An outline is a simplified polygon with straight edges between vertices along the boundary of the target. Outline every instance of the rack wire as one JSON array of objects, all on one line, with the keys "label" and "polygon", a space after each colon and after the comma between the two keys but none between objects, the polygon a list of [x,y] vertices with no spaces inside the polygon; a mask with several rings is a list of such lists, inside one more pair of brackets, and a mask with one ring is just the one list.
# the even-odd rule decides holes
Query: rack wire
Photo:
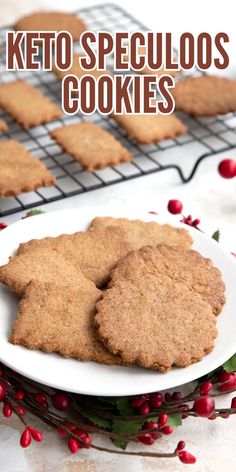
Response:
[{"label": "rack wire", "polygon": [[[0,110],[0,117],[8,123],[9,131],[0,135],[0,139],[12,138],[19,141],[48,167],[57,179],[55,187],[41,188],[35,191],[22,194],[16,197],[9,197],[0,199],[0,217],[74,195],[152,173],[163,171],[171,168],[175,169],[183,183],[192,179],[200,162],[215,153],[228,150],[236,146],[236,113],[210,118],[195,118],[182,114],[178,115],[186,124],[188,128],[188,133],[175,139],[167,139],[155,144],[145,145],[139,145],[129,139],[126,134],[113,119],[96,113],[90,117],[76,116],[64,116],[60,119],[44,125],[24,130],[10,117]],[[72,157],[65,153],[50,136],[50,130],[60,126],[79,122],[87,119],[108,130],[126,146],[134,156],[134,161],[107,168],[90,173],[83,170],[78,162],[74,161]],[[97,31],[104,30],[114,33],[116,31],[147,31],[148,28],[117,5],[109,4],[104,4],[98,6],[82,9],[76,12],[86,23],[89,30]],[[25,80],[34,85],[57,104],[60,105],[61,97],[61,83],[52,72],[34,71],[9,72],[5,70],[5,35],[9,27],[0,29],[0,83],[4,83],[18,79]]]}]

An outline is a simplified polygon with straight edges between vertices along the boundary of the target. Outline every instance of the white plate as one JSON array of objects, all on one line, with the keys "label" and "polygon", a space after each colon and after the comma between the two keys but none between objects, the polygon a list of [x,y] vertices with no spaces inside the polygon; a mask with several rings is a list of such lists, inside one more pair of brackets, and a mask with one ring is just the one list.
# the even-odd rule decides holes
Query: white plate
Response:
[{"label": "white plate", "polygon": [[[92,395],[115,396],[130,395],[161,390],[177,386],[193,380],[211,371],[216,368],[232,356],[236,351],[236,315],[235,311],[236,299],[235,283],[236,277],[236,265],[232,256],[222,250],[219,244],[195,229],[189,228],[194,241],[194,247],[204,256],[211,258],[216,266],[220,268],[226,287],[226,295],[227,301],[221,314],[218,318],[218,329],[219,333],[214,350],[200,361],[185,368],[174,368],[168,373],[159,373],[155,371],[134,367],[107,366],[92,362],[80,362],[76,360],[63,358],[56,354],[48,354],[38,351],[32,351],[23,347],[11,345],[8,341],[11,330],[11,325],[16,316],[18,303],[17,298],[9,292],[7,288],[0,284],[0,312],[1,316],[0,333],[0,360],[16,371],[30,378],[47,385],[73,392]],[[86,230],[93,217],[107,215],[117,217],[139,218],[145,221],[157,221],[164,224],[157,216],[132,210],[110,211],[98,208],[88,208],[61,211],[45,214],[22,220],[10,226],[0,233],[0,265],[7,263],[9,256],[14,254],[20,242],[24,242],[33,238],[40,238],[46,236],[56,236],[63,233],[72,233],[79,230]],[[174,224],[171,218],[168,223]]]}]

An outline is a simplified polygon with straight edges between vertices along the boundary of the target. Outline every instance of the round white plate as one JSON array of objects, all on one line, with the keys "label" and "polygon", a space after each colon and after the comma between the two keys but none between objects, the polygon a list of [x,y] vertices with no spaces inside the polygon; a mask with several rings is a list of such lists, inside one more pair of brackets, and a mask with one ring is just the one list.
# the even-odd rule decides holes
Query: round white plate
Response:
[{"label": "round white plate", "polygon": [[[199,362],[184,368],[173,368],[169,373],[160,373],[151,370],[134,367],[107,366],[92,362],[82,362],[72,359],[66,359],[56,354],[49,354],[38,351],[32,351],[20,346],[14,346],[8,342],[12,323],[16,316],[18,304],[18,299],[4,286],[0,284],[0,360],[8,366],[25,376],[52,387],[78,393],[93,395],[113,396],[132,395],[161,390],[174,387],[193,380],[215,369],[233,355],[236,351],[236,316],[235,312],[236,298],[235,284],[236,276],[236,265],[232,256],[222,250],[219,244],[195,229],[189,228],[194,241],[194,247],[204,256],[211,258],[216,266],[221,270],[226,287],[226,295],[227,301],[218,319],[218,335],[213,352],[207,355]],[[87,208],[81,209],[66,210],[40,215],[22,220],[10,226],[0,233],[0,265],[7,263],[9,256],[14,254],[19,244],[34,238],[41,238],[47,236],[56,236],[63,233],[70,233],[86,229],[93,218],[99,216],[127,217],[131,219],[137,218],[147,221],[167,222],[174,224],[172,219],[163,221],[157,216],[132,210],[110,211],[99,208]],[[183,223],[177,225],[183,227]]]}]

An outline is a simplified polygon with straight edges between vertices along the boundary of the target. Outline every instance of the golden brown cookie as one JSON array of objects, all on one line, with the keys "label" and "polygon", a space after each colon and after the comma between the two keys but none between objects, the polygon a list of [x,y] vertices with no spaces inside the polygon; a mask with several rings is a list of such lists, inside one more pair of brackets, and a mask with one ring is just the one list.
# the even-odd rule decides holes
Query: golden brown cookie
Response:
[{"label": "golden brown cookie", "polygon": [[224,292],[225,286],[222,280],[220,270],[214,266],[211,260],[203,257],[196,251],[180,247],[161,244],[155,247],[144,247],[137,251],[132,251],[125,257],[119,261],[112,273],[112,280],[111,285],[121,281],[132,280],[137,277],[142,277],[145,279],[148,274],[155,275],[168,275],[173,281],[184,284],[191,290],[201,295],[203,299],[211,305],[214,314],[219,314],[225,302],[225,297]]},{"label": "golden brown cookie", "polygon": [[62,111],[47,97],[43,95],[41,91],[30,84],[23,81],[15,81],[0,85],[0,107],[4,109],[14,119],[25,128],[27,128],[50,122],[51,121],[62,116]]},{"label": "golden brown cookie", "polygon": [[[22,345],[32,349],[39,349],[46,352],[56,352],[65,357],[72,357],[84,361],[96,361],[105,364],[119,364],[122,362],[119,356],[115,356],[105,349],[102,343],[95,339],[93,321],[96,301],[99,299],[101,292],[89,281],[85,281],[82,274],[82,280],[77,279],[77,283],[73,285],[61,285],[56,283],[33,281],[27,287],[20,303],[17,318],[13,325],[10,341],[14,344]],[[65,278],[64,283],[68,282]]]},{"label": "golden brown cookie", "polygon": [[200,76],[198,77],[191,77],[183,79],[176,83],[175,89],[173,87],[172,93],[175,100],[176,109],[188,114],[199,116],[213,116],[219,114],[225,114],[236,110],[236,80],[232,80],[225,78],[213,76]]},{"label": "golden brown cookie", "polygon": [[5,132],[8,130],[8,126],[4,120],[0,119],[0,133]]},{"label": "golden brown cookie", "polygon": [[187,128],[183,122],[177,118],[175,114],[167,115],[154,114],[150,115],[146,114],[131,114],[115,115],[111,115],[117,122],[127,133],[130,138],[135,140],[139,143],[147,144],[156,142],[161,141],[165,139],[173,139],[176,137],[186,133],[187,132]]},{"label": "golden brown cookie", "polygon": [[72,36],[75,41],[78,41],[82,32],[85,31],[86,27],[82,19],[72,14],[63,12],[36,12],[24,17],[19,19],[15,25],[15,29],[21,31],[57,31],[55,32],[64,31],[68,31]]},{"label": "golden brown cookie", "polygon": [[124,256],[133,248],[127,239],[126,232],[120,228],[112,226],[108,227],[94,228],[87,232],[80,232],[70,235],[65,234],[55,238],[49,237],[37,240],[32,240],[26,243],[20,244],[17,255],[22,255],[36,252],[41,249],[54,250],[61,254],[64,258],[76,267],[80,267],[86,277],[91,280],[99,287],[103,287],[109,279],[110,272],[120,258]]},{"label": "golden brown cookie", "polygon": [[183,228],[177,228],[167,224],[161,225],[155,222],[146,222],[139,220],[131,220],[124,218],[102,217],[96,217],[91,224],[92,228],[104,227],[113,225],[121,228],[126,231],[128,239],[133,249],[139,249],[144,246],[148,245],[153,246],[163,243],[176,246],[182,246],[187,248],[191,247],[193,241],[188,231]]},{"label": "golden brown cookie", "polygon": [[82,123],[62,127],[52,131],[51,135],[63,149],[77,161],[79,161],[82,167],[89,171],[106,167],[129,161],[132,159],[132,155],[128,151],[114,136],[93,123],[87,122],[80,122]]},{"label": "golden brown cookie", "polygon": [[212,350],[217,333],[216,326],[216,318],[212,312],[210,305],[202,299],[200,295],[188,289],[185,284],[175,282],[168,276],[164,274],[147,274],[146,278],[138,276],[124,282],[116,283],[103,294],[102,298],[97,304],[97,313],[95,317],[98,337],[112,353],[119,354],[126,363],[136,363],[143,367],[155,369],[166,372],[174,365],[184,367],[200,360],[204,355]]},{"label": "golden brown cookie", "polygon": [[71,285],[75,286],[80,283],[80,288],[87,287],[89,281],[91,286],[95,285],[92,282],[87,280],[78,266],[76,267],[68,262],[62,255],[51,249],[39,248],[32,251],[16,256],[10,258],[8,264],[0,267],[0,282],[8,286],[10,290],[22,296],[22,294],[31,280],[35,279],[41,282],[58,284],[63,285]]},{"label": "golden brown cookie", "polygon": [[5,140],[0,142],[0,197],[17,195],[23,192],[28,192],[40,187],[46,187],[55,184],[56,179],[46,167],[46,166],[25,149],[19,142],[12,140]]},{"label": "golden brown cookie", "polygon": [[54,63],[52,70],[61,81],[65,76],[70,75],[74,75],[78,78],[80,79],[85,75],[91,75],[95,77],[95,79],[98,79],[101,75],[105,73],[108,74],[108,71],[99,71],[95,69],[93,70],[86,70],[81,67],[79,62],[79,58],[84,56],[82,54],[74,53],[73,56],[72,66],[69,69],[65,70],[59,70]]}]

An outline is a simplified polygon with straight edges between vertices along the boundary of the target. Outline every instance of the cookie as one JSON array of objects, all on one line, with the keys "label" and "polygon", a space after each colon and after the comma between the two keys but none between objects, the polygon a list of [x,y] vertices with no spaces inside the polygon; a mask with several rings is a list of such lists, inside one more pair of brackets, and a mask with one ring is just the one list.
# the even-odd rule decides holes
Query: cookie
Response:
[{"label": "cookie", "polygon": [[[90,360],[100,362],[104,364],[119,364],[122,362],[119,356],[115,356],[105,349],[102,343],[95,339],[93,321],[96,301],[100,298],[101,292],[89,281],[85,282],[83,275],[82,280],[78,279],[76,285],[63,286],[56,283],[33,281],[27,287],[20,303],[17,318],[13,325],[10,343],[21,345],[31,349],[39,349],[46,352],[56,352],[65,357],[72,357],[84,361]],[[65,278],[64,283],[68,282]]]},{"label": "cookie", "polygon": [[224,294],[225,286],[222,280],[220,270],[214,266],[211,260],[203,257],[196,251],[188,249],[161,244],[155,247],[144,247],[137,251],[130,252],[127,256],[120,260],[112,273],[112,283],[116,283],[128,280],[132,281],[134,277],[142,277],[145,279],[149,274],[156,275],[168,275],[173,281],[184,284],[191,290],[199,294],[212,308],[213,313],[217,315],[220,313],[225,302],[225,296]]},{"label": "cookie", "polygon": [[19,31],[57,31],[55,32],[64,31],[68,31],[72,36],[75,41],[78,41],[82,32],[85,31],[86,27],[82,19],[72,14],[63,12],[36,12],[24,17],[19,19],[15,25],[15,29]]},{"label": "cookie", "polygon": [[91,280],[99,287],[103,287],[109,279],[110,273],[120,258],[124,256],[132,249],[132,245],[127,240],[126,232],[120,228],[113,226],[109,227],[94,228],[87,232],[80,232],[70,235],[65,234],[55,238],[47,237],[40,240],[32,240],[26,243],[20,244],[17,255],[33,253],[42,249],[55,250],[76,267],[80,267],[86,277]]},{"label": "cookie", "polygon": [[101,75],[105,73],[108,74],[108,72],[106,71],[99,71],[95,69],[93,70],[85,70],[80,66],[79,59],[81,57],[83,57],[82,54],[73,53],[73,60],[72,65],[69,69],[65,70],[59,70],[54,63],[52,70],[61,81],[65,76],[70,75],[74,75],[78,78],[80,79],[85,75],[90,75],[94,76],[95,79],[98,79]]},{"label": "cookie", "polygon": [[5,140],[0,142],[0,197],[17,195],[21,193],[31,191],[40,187],[45,187],[54,185],[56,180],[55,178],[42,162],[37,159],[18,142],[14,140]]},{"label": "cookie", "polygon": [[52,131],[51,135],[64,150],[66,152],[72,156],[75,160],[80,162],[81,166],[86,170],[91,171],[109,166],[116,165],[123,162],[131,161],[132,156],[113,135],[93,123],[87,122],[82,122],[80,123],[62,127]]},{"label": "cookie", "polygon": [[117,115],[113,114],[112,116],[117,122],[126,132],[129,137],[142,144],[146,144],[158,142],[167,139],[173,139],[187,132],[187,126],[173,114],[169,115],[151,114],[125,114]]},{"label": "cookie", "polygon": [[[62,255],[51,249],[41,248],[36,250],[27,252],[27,253],[11,257],[7,265],[0,266],[0,282],[8,286],[11,291],[21,296],[29,283],[34,279],[38,280],[40,282],[51,283],[63,285],[78,285],[79,283],[81,289],[83,288],[82,283],[83,281],[85,289],[89,283],[78,266],[76,267],[68,262]],[[89,281],[90,285],[95,285]]]},{"label": "cookie", "polygon": [[[138,73],[150,75],[157,75],[159,76],[168,74],[167,75],[175,76],[179,71],[180,70],[167,70],[163,67],[158,70],[154,70],[150,68],[147,66],[145,66],[142,70],[136,71],[134,72]],[[137,51],[137,57],[146,55],[146,47],[144,46],[140,46]],[[124,58],[126,62],[127,60],[128,62],[130,53],[126,54],[128,55],[124,55]]]},{"label": "cookie", "polygon": [[225,78],[213,76],[200,76],[198,77],[192,77],[186,78],[177,82],[175,88],[173,88],[172,92],[175,102],[176,109],[188,114],[199,116],[213,116],[219,114],[226,114],[230,112],[234,112],[236,109],[236,80],[232,80]]},{"label": "cookie", "polygon": [[0,119],[0,133],[5,132],[8,130],[8,126],[4,120]]},{"label": "cookie", "polygon": [[25,128],[27,128],[50,122],[51,121],[62,116],[62,112],[49,98],[42,94],[42,92],[30,84],[23,81],[16,81],[0,85],[0,107],[4,109],[14,119]]},{"label": "cookie", "polygon": [[187,248],[191,247],[193,241],[188,231],[183,228],[176,228],[168,224],[161,225],[155,222],[146,222],[139,220],[131,220],[124,218],[102,217],[96,217],[91,224],[92,228],[104,227],[113,225],[121,228],[126,231],[128,240],[133,248],[131,249],[139,249],[143,246],[149,245],[154,246],[163,243],[176,246],[182,246]]},{"label": "cookie", "polygon": [[113,284],[111,288],[106,291],[96,305],[97,311],[95,318],[98,337],[113,354],[119,354],[125,362],[131,364],[136,363],[143,367],[155,369],[166,372],[174,365],[181,367],[187,366],[202,359],[204,355],[212,350],[217,333],[216,326],[216,319],[209,304],[203,300],[201,296],[191,290],[184,284],[175,282],[167,275],[158,273],[154,275],[148,274],[144,277],[134,276],[132,280]]}]

